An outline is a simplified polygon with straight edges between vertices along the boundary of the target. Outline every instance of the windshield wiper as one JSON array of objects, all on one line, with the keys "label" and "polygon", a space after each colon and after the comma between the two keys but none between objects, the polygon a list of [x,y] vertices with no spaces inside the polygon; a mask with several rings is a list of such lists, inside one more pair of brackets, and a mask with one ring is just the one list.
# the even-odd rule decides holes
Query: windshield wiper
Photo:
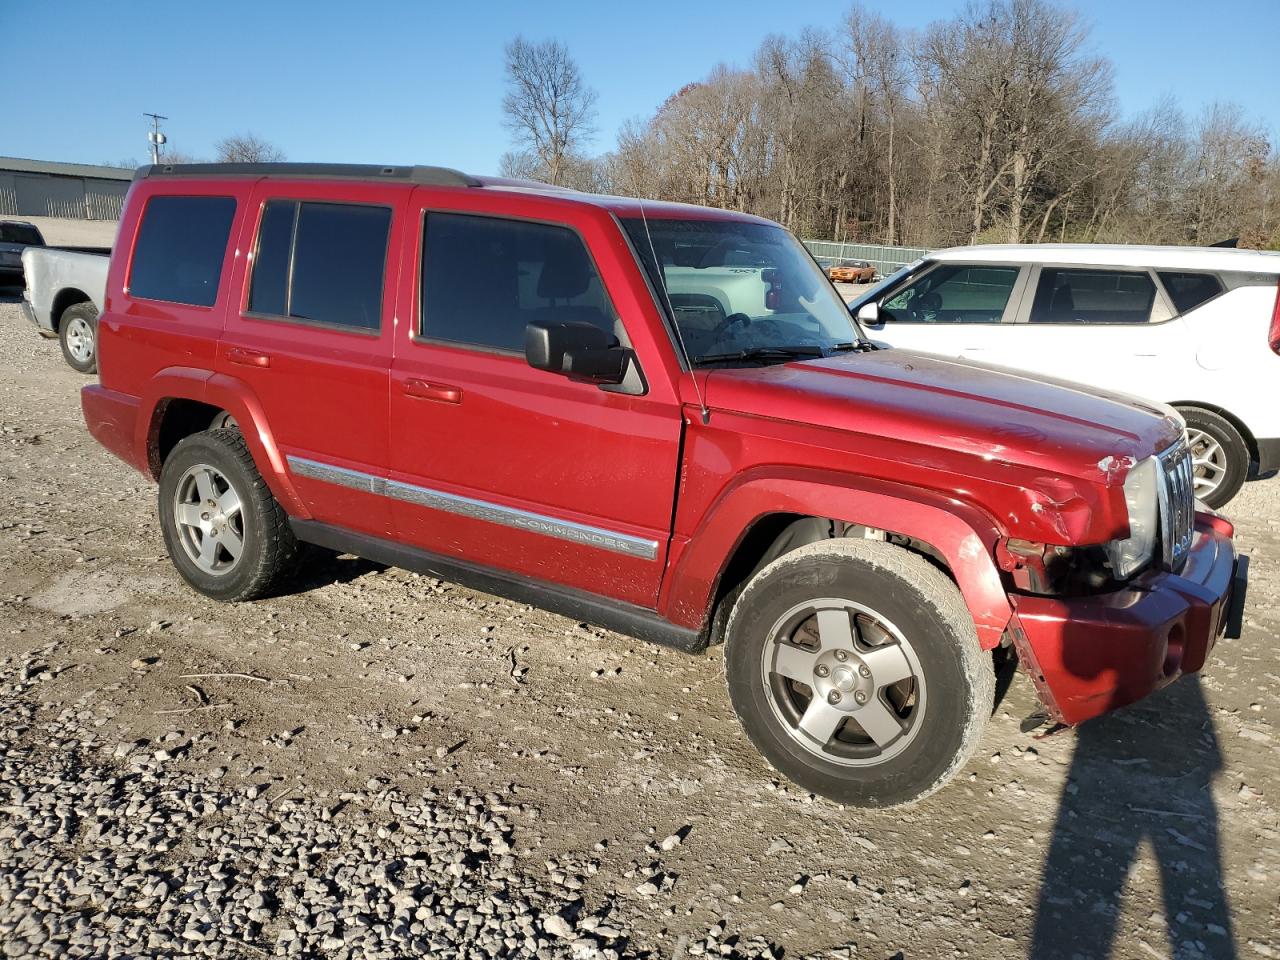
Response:
[{"label": "windshield wiper", "polygon": [[693,358],[693,363],[698,365],[708,363],[735,361],[754,361],[787,360],[801,358],[819,358],[825,356],[824,348],[815,345],[756,347],[734,352],[701,355]]},{"label": "windshield wiper", "polygon": [[840,343],[833,345],[829,348],[832,352],[867,352],[881,349],[880,347],[868,339],[859,337],[856,341]]}]

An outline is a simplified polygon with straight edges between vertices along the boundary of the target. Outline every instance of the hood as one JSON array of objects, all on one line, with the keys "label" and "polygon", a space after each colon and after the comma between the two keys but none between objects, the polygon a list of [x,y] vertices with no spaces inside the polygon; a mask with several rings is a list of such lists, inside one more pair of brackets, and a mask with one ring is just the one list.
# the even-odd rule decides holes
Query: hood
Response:
[{"label": "hood", "polygon": [[1170,407],[1118,394],[1108,394],[1068,382],[1047,380],[1014,370],[897,349],[888,349],[756,368],[712,370],[706,378],[706,401],[715,409],[854,432],[907,444],[914,462],[932,460],[939,469],[954,469],[958,455],[975,457],[987,465],[1013,465],[1033,468],[1037,473],[1072,477],[1111,487],[1121,483],[1131,464],[1169,447],[1183,436],[1183,422]]}]

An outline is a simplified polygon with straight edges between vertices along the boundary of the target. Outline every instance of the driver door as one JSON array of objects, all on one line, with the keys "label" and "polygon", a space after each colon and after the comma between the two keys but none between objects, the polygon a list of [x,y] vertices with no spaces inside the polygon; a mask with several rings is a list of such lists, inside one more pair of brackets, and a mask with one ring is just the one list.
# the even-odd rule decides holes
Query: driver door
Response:
[{"label": "driver door", "polygon": [[[416,305],[398,331],[391,371],[391,468],[389,484],[398,539],[433,553],[647,607],[655,607],[670,534],[682,425],[680,405],[655,378],[635,388],[604,388],[532,368],[522,352],[528,322],[589,322],[631,344],[621,311],[621,287],[606,288],[605,275],[586,243],[587,230],[548,220],[542,207],[531,208],[529,219],[485,215],[424,201],[417,211],[416,255],[401,272],[411,285],[403,299]],[[592,248],[612,253],[603,240]]]},{"label": "driver door", "polygon": [[871,339],[879,345],[900,347],[952,357],[986,360],[1008,330],[1001,327],[1013,323],[1026,286],[1029,268],[1018,264],[942,262],[878,298],[879,319],[873,324],[864,323]]}]

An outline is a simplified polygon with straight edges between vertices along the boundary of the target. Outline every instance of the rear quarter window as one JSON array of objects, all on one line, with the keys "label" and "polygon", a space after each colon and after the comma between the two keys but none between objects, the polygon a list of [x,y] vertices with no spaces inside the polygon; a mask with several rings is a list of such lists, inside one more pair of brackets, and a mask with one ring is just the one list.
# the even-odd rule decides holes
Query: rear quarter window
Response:
[{"label": "rear quarter window", "polygon": [[8,222],[2,222],[0,226],[0,242],[37,246],[45,245],[43,239],[39,233],[34,227],[24,224]]},{"label": "rear quarter window", "polygon": [[235,198],[208,196],[155,196],[147,203],[135,243],[128,292],[131,297],[208,307],[215,302],[236,205]]},{"label": "rear quarter window", "polygon": [[1221,281],[1214,275],[1201,273],[1160,271],[1158,275],[1179,314],[1185,313],[1218,296],[1224,292]]}]

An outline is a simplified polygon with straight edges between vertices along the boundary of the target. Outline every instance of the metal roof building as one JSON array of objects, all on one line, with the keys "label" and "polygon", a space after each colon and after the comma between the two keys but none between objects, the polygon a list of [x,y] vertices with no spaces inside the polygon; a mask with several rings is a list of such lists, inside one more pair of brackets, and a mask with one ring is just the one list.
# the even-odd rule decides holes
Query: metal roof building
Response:
[{"label": "metal roof building", "polygon": [[133,177],[134,170],[105,166],[52,162],[0,156],[0,216],[34,216],[115,220],[119,218],[124,197]]}]

